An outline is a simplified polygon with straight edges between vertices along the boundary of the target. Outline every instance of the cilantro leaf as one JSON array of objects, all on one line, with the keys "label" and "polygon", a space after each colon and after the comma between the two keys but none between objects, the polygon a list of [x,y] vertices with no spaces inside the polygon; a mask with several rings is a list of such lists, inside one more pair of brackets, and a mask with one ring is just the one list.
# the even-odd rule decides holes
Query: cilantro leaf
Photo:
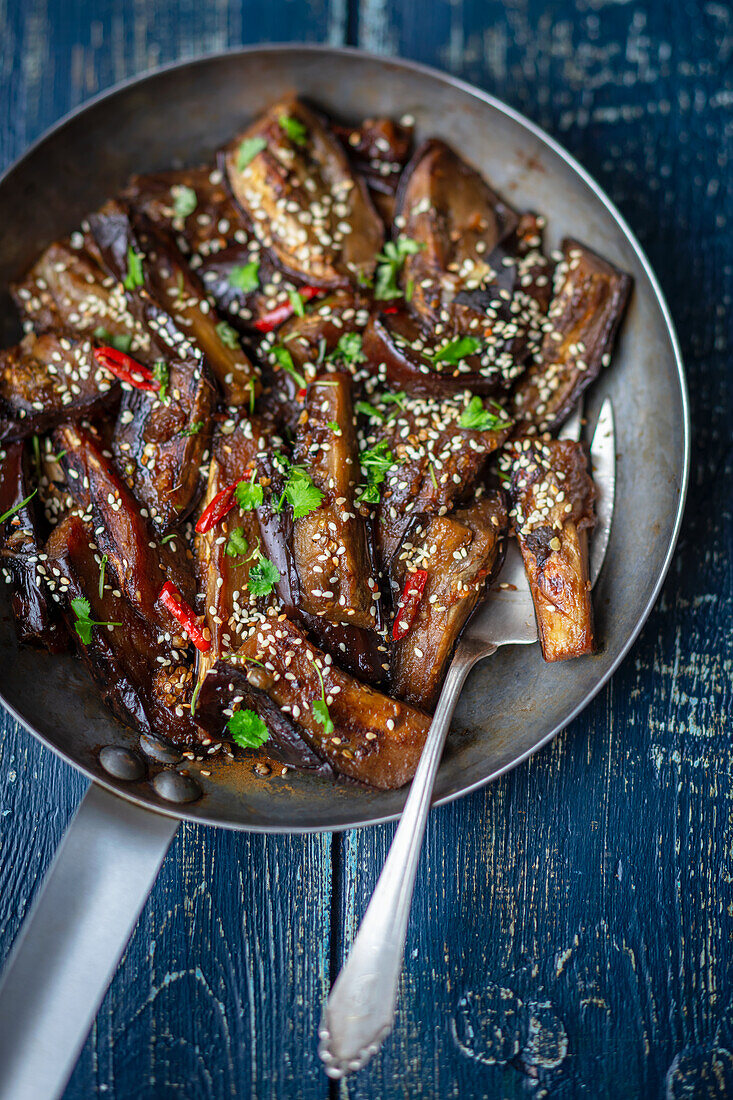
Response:
[{"label": "cilantro leaf", "polygon": [[260,556],[259,560],[250,569],[248,581],[248,587],[251,594],[255,596],[263,596],[269,594],[280,579],[280,573],[274,564],[264,556]]},{"label": "cilantro leaf", "polygon": [[269,734],[267,727],[260,717],[252,709],[242,709],[234,712],[228,720],[227,727],[232,736],[233,741],[240,746],[246,748],[258,748],[268,740]]},{"label": "cilantro leaf", "polygon": [[179,434],[183,436],[188,436],[188,437],[196,435],[201,431],[204,425],[203,420],[195,421],[190,427],[180,430]]},{"label": "cilantro leaf", "polygon": [[395,463],[394,458],[386,440],[381,440],[375,447],[362,451],[359,456],[362,471],[366,473],[366,484],[361,490],[356,503],[367,503],[378,504],[380,499],[379,487],[385,479],[387,474]]},{"label": "cilantro leaf", "polygon": [[99,592],[100,600],[103,596],[106,569],[106,565],[109,559],[106,553],[102,555],[100,563]]},{"label": "cilantro leaf", "polygon": [[278,123],[291,141],[298,146],[305,146],[307,142],[307,128],[301,121],[291,116],[281,114],[278,118]]},{"label": "cilantro leaf", "polygon": [[293,508],[293,515],[295,519],[301,518],[316,510],[322,504],[324,493],[316,486],[307,472],[295,468],[291,473],[284,491],[284,495]]},{"label": "cilantro leaf", "polygon": [[252,137],[242,141],[239,147],[237,158],[237,169],[242,172],[260,152],[266,148],[266,141],[260,137]]},{"label": "cilantro leaf", "polygon": [[31,494],[20,502],[9,509],[0,516],[0,525],[4,522],[20,511],[36,494],[38,490],[34,489]]},{"label": "cilantro leaf", "polygon": [[133,338],[131,334],[111,334],[104,326],[99,326],[93,331],[93,336],[107,345],[127,354],[131,349]]},{"label": "cilantro leaf", "polygon": [[161,401],[165,402],[167,398],[167,393],[169,382],[169,368],[163,359],[157,359],[154,364],[152,373],[155,380],[159,382],[158,396]]},{"label": "cilantro leaf", "polygon": [[361,334],[354,332],[349,333],[344,333],[340,338],[337,345],[331,353],[326,357],[329,362],[340,361],[347,365],[352,365],[365,362],[367,357],[362,350],[362,338]]},{"label": "cilantro leaf", "polygon": [[276,361],[285,372],[291,376],[301,389],[306,389],[306,382],[305,378],[295,367],[292,356],[289,350],[281,345],[272,348],[272,353]]},{"label": "cilantro leaf", "polygon": [[93,625],[104,626],[122,626],[121,622],[105,622],[95,621],[90,618],[91,607],[88,600],[83,597],[76,597],[71,602],[71,607],[76,618],[74,625],[75,630],[78,636],[84,645],[89,645],[91,641],[92,629]]},{"label": "cilantro leaf", "polygon": [[480,397],[474,395],[458,421],[459,427],[469,430],[484,431],[496,430],[510,426],[510,421],[505,417],[499,417],[487,410],[484,406]]},{"label": "cilantro leaf", "polygon": [[263,489],[261,485],[253,481],[243,481],[239,482],[235,490],[235,497],[239,506],[242,511],[250,511],[259,506],[263,503]]},{"label": "cilantro leaf", "polygon": [[171,193],[173,197],[173,207],[175,216],[182,218],[186,218],[196,209],[197,203],[197,196],[195,190],[188,186],[183,184],[175,185],[171,188]]},{"label": "cilantro leaf", "polygon": [[426,246],[408,237],[400,236],[394,241],[387,241],[382,252],[377,255],[378,266],[376,271],[375,294],[376,299],[386,300],[401,297],[402,293],[398,285],[397,280],[407,255],[415,254]]},{"label": "cilantro leaf", "polygon": [[340,436],[342,433],[341,429],[337,421],[327,421],[328,428],[332,430],[336,436]]},{"label": "cilantro leaf", "polygon": [[143,285],[144,281],[142,266],[143,254],[136,251],[130,244],[127,250],[127,272],[123,280],[124,287],[128,290],[132,290]]},{"label": "cilantro leaf", "polygon": [[455,366],[467,356],[477,353],[482,347],[482,341],[476,337],[468,336],[462,336],[451,341],[436,352],[431,357],[437,362],[445,362]]},{"label": "cilantro leaf", "polygon": [[243,528],[239,527],[233,529],[230,534],[225,550],[226,555],[232,557],[246,554],[248,550],[248,542],[244,534]]},{"label": "cilantro leaf", "polygon": [[304,305],[304,301],[300,293],[296,290],[290,290],[288,293],[288,298],[296,316],[300,317],[304,317],[305,313]]},{"label": "cilantro leaf", "polygon": [[259,286],[259,277],[260,259],[254,259],[243,265],[239,265],[232,268],[229,274],[228,281],[233,288],[238,289],[246,293],[256,290]]},{"label": "cilantro leaf", "polygon": [[333,732],[335,727],[330,715],[328,707],[324,699],[320,699],[312,701],[311,708],[314,718],[323,728],[324,736],[329,737]]},{"label": "cilantro leaf", "polygon": [[354,404],[354,411],[362,414],[379,421],[380,422],[384,422],[386,418],[384,413],[367,402],[359,401]]},{"label": "cilantro leaf", "polygon": [[234,328],[225,321],[221,321],[215,326],[215,330],[221,341],[226,347],[234,349],[240,347],[238,334]]}]

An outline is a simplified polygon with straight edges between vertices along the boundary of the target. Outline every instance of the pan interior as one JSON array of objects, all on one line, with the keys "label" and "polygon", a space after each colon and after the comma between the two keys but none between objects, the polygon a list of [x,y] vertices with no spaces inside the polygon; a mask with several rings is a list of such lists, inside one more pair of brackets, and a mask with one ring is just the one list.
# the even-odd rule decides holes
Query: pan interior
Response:
[{"label": "pan interior", "polygon": [[[677,529],[685,483],[687,456],[687,412],[682,370],[666,310],[640,251],[604,198],[550,142],[499,103],[441,74],[400,62],[333,48],[275,48],[244,51],[171,67],[100,98],[52,131],[0,183],[0,322],[4,344],[18,339],[17,325],[6,287],[50,241],[68,232],[132,174],[199,162],[275,97],[294,90],[345,121],[370,115],[415,116],[417,140],[436,135],[457,147],[514,205],[547,215],[549,248],[570,233],[634,276],[635,288],[613,365],[590,391],[591,418],[607,393],[614,402],[618,441],[616,510],[607,559],[594,594],[600,654],[555,667],[543,664],[538,647],[508,647],[474,669],[461,699],[436,786],[436,799],[447,800],[482,784],[529,754],[569,721],[610,675],[644,620],[664,574]],[[146,782],[125,785],[103,775],[96,759],[100,745],[136,742],[136,736],[109,716],[81,663],[18,648],[4,590],[0,595],[0,690],[5,701],[38,736],[77,766],[127,796],[172,813]],[[380,792],[291,772],[283,778],[258,779],[249,763],[211,760],[202,800],[186,807],[183,816],[229,827],[281,831],[345,828],[388,818],[401,812],[405,792]]]}]

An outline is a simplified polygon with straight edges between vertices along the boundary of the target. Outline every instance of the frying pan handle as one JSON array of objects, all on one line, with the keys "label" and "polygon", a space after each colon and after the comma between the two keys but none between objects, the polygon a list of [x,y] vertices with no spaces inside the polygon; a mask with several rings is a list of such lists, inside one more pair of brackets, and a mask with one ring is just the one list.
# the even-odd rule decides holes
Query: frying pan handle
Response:
[{"label": "frying pan handle", "polygon": [[179,820],[144,810],[92,783],[77,811],[59,847],[39,893],[13,947],[0,986],[0,1100],[54,1100],[62,1094],[85,1039],[178,826]]}]

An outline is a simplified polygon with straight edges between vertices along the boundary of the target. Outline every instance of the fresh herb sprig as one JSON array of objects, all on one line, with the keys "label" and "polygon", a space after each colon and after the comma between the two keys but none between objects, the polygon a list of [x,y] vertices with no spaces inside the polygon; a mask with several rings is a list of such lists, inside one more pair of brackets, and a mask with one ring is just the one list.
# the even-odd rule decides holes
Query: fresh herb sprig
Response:
[{"label": "fresh herb sprig", "polygon": [[426,354],[436,362],[443,362],[455,366],[468,356],[475,354],[480,351],[483,345],[481,340],[472,336],[462,336],[451,341],[435,352]]},{"label": "fresh herb sprig", "polygon": [[122,622],[102,621],[95,621],[90,618],[91,608],[88,600],[83,597],[77,597],[71,601],[71,607],[76,619],[74,626],[75,631],[84,645],[89,645],[91,641],[92,627],[96,625],[109,627],[122,626]]},{"label": "fresh herb sprig", "polygon": [[227,727],[235,743],[244,748],[259,748],[268,740],[269,732],[263,720],[252,709],[241,709],[234,712],[228,720]]},{"label": "fresh herb sprig", "polygon": [[398,278],[407,256],[415,254],[423,249],[425,245],[408,237],[400,236],[394,241],[386,241],[383,252],[377,255],[378,266],[376,270],[375,289],[375,298],[382,300],[388,300],[401,297],[402,292],[398,284]]},{"label": "fresh herb sprig", "polygon": [[163,359],[156,359],[152,371],[153,377],[159,384],[158,397],[161,402],[167,403],[168,395],[168,389],[170,378],[170,371],[168,366]]},{"label": "fresh herb sprig", "polygon": [[246,293],[256,290],[259,286],[259,277],[260,259],[254,259],[245,264],[236,266],[231,269],[228,278],[229,285]]},{"label": "fresh herb sprig", "polygon": [[382,440],[373,447],[362,451],[359,456],[362,472],[366,474],[366,483],[361,489],[357,499],[357,503],[378,504],[380,499],[379,487],[383,482],[391,468],[395,465],[395,460],[386,440]]},{"label": "fresh herb sprig", "polygon": [[28,496],[20,502],[9,509],[0,516],[0,525],[16,514],[25,507],[36,494],[39,490],[35,489]]},{"label": "fresh herb sprig", "polygon": [[237,155],[237,170],[244,171],[256,156],[266,148],[267,143],[262,137],[252,137],[242,141],[239,147]]},{"label": "fresh herb sprig", "polygon": [[171,192],[173,199],[173,208],[175,216],[184,219],[194,212],[197,206],[197,196],[194,189],[184,184],[179,184],[172,187]]},{"label": "fresh herb sprig", "polygon": [[255,597],[269,595],[282,577],[274,563],[260,553],[258,559],[250,570],[248,580],[248,587],[251,594]]},{"label": "fresh herb sprig", "polygon": [[313,701],[311,704],[311,710],[314,718],[323,728],[324,736],[329,737],[333,732],[335,727],[327,705],[325,687],[321,670],[314,659],[313,666],[319,678],[321,690],[321,698]]},{"label": "fresh herb sprig", "polygon": [[484,431],[498,430],[509,427],[511,422],[507,418],[500,406],[495,406],[503,415],[498,416],[486,409],[480,397],[474,394],[458,421],[459,427],[467,430]]},{"label": "fresh herb sprig", "polygon": [[144,282],[142,263],[144,258],[144,254],[137,252],[132,245],[129,245],[127,251],[127,272],[123,279],[123,284],[126,290],[131,290],[143,286]]},{"label": "fresh herb sprig", "polygon": [[133,336],[129,334],[112,334],[109,330],[102,326],[98,326],[93,332],[93,336],[102,343],[126,354],[130,352],[133,340]]}]

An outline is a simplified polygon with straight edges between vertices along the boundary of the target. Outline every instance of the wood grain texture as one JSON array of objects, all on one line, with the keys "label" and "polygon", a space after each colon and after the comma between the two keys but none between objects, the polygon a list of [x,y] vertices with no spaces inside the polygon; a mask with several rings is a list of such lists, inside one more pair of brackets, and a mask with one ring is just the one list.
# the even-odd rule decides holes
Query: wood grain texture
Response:
[{"label": "wood grain texture", "polygon": [[[7,164],[60,115],[99,89],[158,63],[244,42],[287,40],[343,41],[440,65],[494,92],[558,136],[609,191],[641,240],[669,298],[688,370],[695,428],[691,493],[680,548],[660,601],[636,646],[606,691],[552,745],[493,787],[433,814],[419,875],[397,1026],[381,1057],[347,1085],[331,1089],[317,1066],[314,1035],[328,976],[353,936],[392,835],[389,827],[329,838],[250,837],[186,826],[176,840],[67,1090],[67,1098],[325,1097],[338,1092],[355,1100],[400,1097],[703,1098],[733,1096],[732,919],[733,915],[731,493],[730,307],[733,278],[730,187],[733,15],[727,3],[669,5],[651,0],[419,0],[272,0],[271,4],[181,0],[0,0],[0,164]],[[4,957],[85,784],[3,715],[0,737],[0,953]]]}]

